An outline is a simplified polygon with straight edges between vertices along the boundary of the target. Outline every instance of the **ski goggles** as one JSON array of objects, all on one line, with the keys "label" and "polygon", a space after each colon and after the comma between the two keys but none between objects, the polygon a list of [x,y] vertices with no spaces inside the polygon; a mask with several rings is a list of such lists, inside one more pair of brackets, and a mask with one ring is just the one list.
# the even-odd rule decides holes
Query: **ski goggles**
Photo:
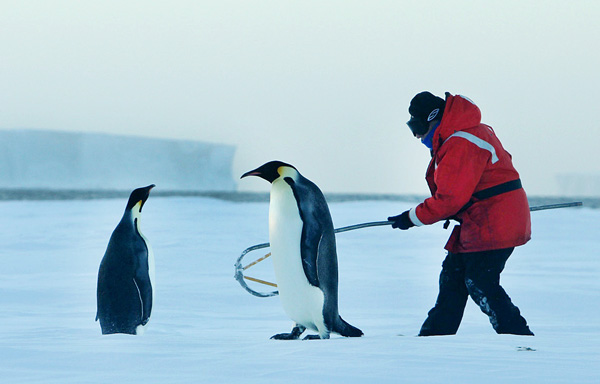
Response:
[{"label": "ski goggles", "polygon": [[424,122],[420,119],[416,118],[413,116],[411,116],[410,120],[406,123],[412,132],[415,137],[418,135],[422,136],[426,134],[429,129],[428,124]]}]

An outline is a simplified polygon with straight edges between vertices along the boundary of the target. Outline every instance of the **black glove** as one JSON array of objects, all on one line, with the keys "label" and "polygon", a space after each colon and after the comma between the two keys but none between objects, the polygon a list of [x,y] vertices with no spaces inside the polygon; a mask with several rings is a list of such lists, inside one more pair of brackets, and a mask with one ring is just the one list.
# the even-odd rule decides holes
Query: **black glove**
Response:
[{"label": "black glove", "polygon": [[409,212],[408,210],[397,216],[388,217],[388,221],[393,221],[392,228],[398,228],[402,230],[406,230],[409,228],[414,226],[414,223],[410,220],[409,216]]}]

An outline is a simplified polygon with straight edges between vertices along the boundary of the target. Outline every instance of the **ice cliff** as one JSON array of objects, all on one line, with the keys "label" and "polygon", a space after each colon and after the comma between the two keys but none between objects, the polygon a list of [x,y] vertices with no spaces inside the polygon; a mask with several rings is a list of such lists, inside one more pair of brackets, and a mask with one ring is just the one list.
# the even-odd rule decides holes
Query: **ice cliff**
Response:
[{"label": "ice cliff", "polygon": [[232,164],[235,150],[233,146],[194,141],[172,140],[115,135],[29,130],[0,130],[0,188],[90,189],[115,190],[127,190],[154,183],[163,190],[202,191],[235,191],[236,185],[232,175]]}]

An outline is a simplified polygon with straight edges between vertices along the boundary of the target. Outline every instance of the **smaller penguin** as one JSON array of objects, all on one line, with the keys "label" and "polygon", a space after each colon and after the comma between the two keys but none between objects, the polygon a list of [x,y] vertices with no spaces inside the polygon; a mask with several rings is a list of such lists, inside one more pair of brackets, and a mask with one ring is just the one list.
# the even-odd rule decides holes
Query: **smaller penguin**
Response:
[{"label": "smaller penguin", "polygon": [[279,295],[284,311],[296,323],[291,332],[274,335],[272,339],[287,340],[298,339],[307,328],[316,331],[319,335],[308,335],[304,339],[329,339],[331,331],[347,337],[359,337],[364,334],[361,330],[349,324],[340,317],[338,310],[338,268],[334,227],[327,203],[320,189],[313,183],[301,175],[294,166],[278,161],[272,161],[244,174],[242,178],[249,176],[257,176],[271,182],[269,217],[269,238]]},{"label": "smaller penguin", "polygon": [[99,268],[97,290],[97,312],[96,321],[100,321],[102,334],[108,334],[121,333],[135,335],[143,333],[144,329],[150,318],[153,303],[154,291],[154,256],[149,243],[140,230],[140,221],[142,208],[149,196],[150,190],[156,186],[153,184],[146,187],[135,189],[130,196],[123,217],[111,235],[107,248]]}]

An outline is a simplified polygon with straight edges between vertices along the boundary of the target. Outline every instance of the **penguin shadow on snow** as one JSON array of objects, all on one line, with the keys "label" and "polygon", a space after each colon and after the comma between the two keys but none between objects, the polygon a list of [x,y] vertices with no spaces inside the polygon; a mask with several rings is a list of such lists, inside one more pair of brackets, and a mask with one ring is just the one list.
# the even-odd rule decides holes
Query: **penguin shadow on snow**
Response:
[{"label": "penguin shadow on snow", "polygon": [[269,214],[269,236],[276,281],[282,305],[285,312],[295,324],[291,332],[273,335],[271,339],[284,340],[294,340],[299,338],[306,329],[316,331],[319,335],[308,335],[304,339],[328,339],[332,332],[348,337],[359,337],[363,335],[362,331],[343,320],[338,311],[338,268],[334,227],[327,203],[320,189],[312,182],[300,174],[294,166],[280,161],[272,161],[242,175],[241,178],[257,176],[271,183]]},{"label": "penguin shadow on snow", "polygon": [[112,234],[99,268],[97,287],[97,310],[96,321],[100,321],[102,334],[108,334],[121,333],[135,335],[143,333],[151,315],[154,292],[154,256],[149,243],[140,230],[141,211],[149,196],[150,190],[156,186],[153,184],[146,187],[135,189],[130,196],[124,214]]}]

